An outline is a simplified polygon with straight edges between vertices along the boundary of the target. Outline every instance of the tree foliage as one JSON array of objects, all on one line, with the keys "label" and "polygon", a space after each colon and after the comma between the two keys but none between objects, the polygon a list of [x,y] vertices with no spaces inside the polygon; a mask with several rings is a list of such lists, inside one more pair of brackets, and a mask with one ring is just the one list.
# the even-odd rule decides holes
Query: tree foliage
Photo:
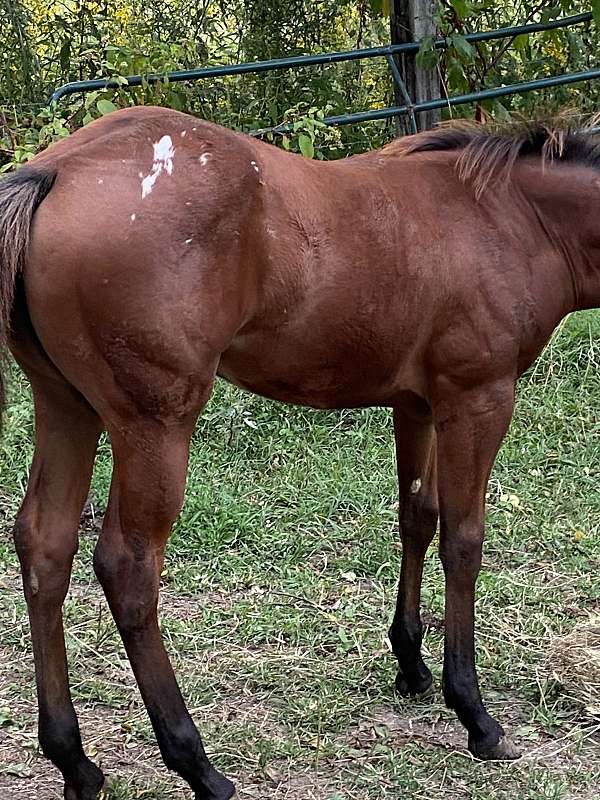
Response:
[{"label": "tree foliage", "polygon": [[[310,156],[334,157],[380,145],[391,134],[390,122],[331,130],[320,123],[324,114],[377,108],[393,102],[393,89],[384,59],[224,78],[192,84],[161,84],[75,96],[62,102],[56,111],[48,110],[47,99],[52,89],[70,80],[111,76],[125,81],[125,76],[297,54],[387,44],[389,0],[221,0],[156,0],[151,5],[137,0],[0,0],[0,169],[28,159],[42,146],[118,106],[139,103],[163,103],[240,129],[263,128],[285,121],[295,122],[293,134],[276,142]],[[438,29],[449,45],[445,51],[435,50],[431,39],[423,41],[418,63],[438,71],[445,92],[452,94],[594,66],[600,38],[595,24],[473,45],[464,38],[468,32],[523,22],[543,20],[591,9],[600,18],[600,3],[552,2],[441,0],[436,19]],[[576,85],[456,110],[453,114],[502,116],[514,111],[530,115],[541,105],[553,108],[569,104],[586,111],[597,110],[600,84]]]}]

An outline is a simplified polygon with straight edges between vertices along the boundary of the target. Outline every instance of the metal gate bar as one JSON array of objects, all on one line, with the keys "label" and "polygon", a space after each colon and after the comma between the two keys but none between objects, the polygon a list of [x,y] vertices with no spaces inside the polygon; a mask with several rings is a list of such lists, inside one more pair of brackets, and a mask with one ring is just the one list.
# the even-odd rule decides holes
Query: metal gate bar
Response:
[{"label": "metal gate bar", "polygon": [[[52,106],[68,95],[106,89],[131,88],[167,81],[172,82],[193,81],[232,75],[253,74],[278,70],[383,57],[387,58],[393,76],[406,100],[407,105],[374,111],[330,117],[328,124],[339,125],[391,117],[471,102],[481,99],[552,86],[561,85],[556,76],[507,87],[484,90],[480,93],[417,104],[411,103],[404,83],[392,57],[394,54],[419,52],[420,44],[416,42],[402,44],[277,59],[170,72],[161,74],[133,75],[126,78],[127,83],[123,85],[123,79],[99,79],[71,82],[60,87],[53,92],[49,102]],[[464,38],[469,42],[480,42],[563,28],[592,21],[593,17],[591,11],[543,23],[533,23],[468,34]],[[574,73],[565,77],[564,83],[570,83],[591,78],[574,77],[585,73]],[[443,49],[448,47],[447,39],[439,39],[434,42],[435,49]],[[518,88],[529,84],[531,88]],[[498,94],[487,94],[497,90]],[[280,132],[280,125],[275,129]]]}]

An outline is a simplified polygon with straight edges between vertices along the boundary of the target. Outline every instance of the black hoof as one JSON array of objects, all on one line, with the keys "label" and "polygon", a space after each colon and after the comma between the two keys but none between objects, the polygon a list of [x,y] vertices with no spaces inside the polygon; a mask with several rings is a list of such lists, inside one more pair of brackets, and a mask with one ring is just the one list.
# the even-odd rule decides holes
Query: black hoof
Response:
[{"label": "black hoof", "polygon": [[395,680],[395,689],[397,693],[404,697],[427,697],[433,694],[433,681],[431,673],[429,672],[416,680],[409,683],[401,670],[399,670]]},{"label": "black hoof", "polygon": [[494,745],[490,746],[479,746],[474,742],[469,742],[469,749],[476,758],[483,761],[498,760],[514,760],[520,757],[520,752],[511,739],[504,735],[502,735],[498,742]]}]

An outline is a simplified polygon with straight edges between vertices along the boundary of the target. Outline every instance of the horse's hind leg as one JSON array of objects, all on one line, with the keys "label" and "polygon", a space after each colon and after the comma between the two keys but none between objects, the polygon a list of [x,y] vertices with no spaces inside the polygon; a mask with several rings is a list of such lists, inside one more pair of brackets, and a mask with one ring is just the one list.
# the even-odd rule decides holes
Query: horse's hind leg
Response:
[{"label": "horse's hind leg", "polygon": [[399,489],[399,515],[400,531],[403,548],[396,611],[389,635],[393,651],[399,661],[399,670],[396,680],[396,688],[402,694],[422,694],[428,690],[432,682],[432,675],[421,657],[422,625],[420,611],[421,586],[424,560],[428,548],[435,534],[438,516],[435,433],[432,422],[417,421],[399,409],[394,409],[394,422]]},{"label": "horse's hind leg", "polygon": [[65,781],[65,799],[70,800],[95,800],[104,780],[102,773],[84,754],[78,723],[70,695],[62,616],[62,605],[68,589],[73,558],[77,549],[79,520],[88,491],[101,423],[97,416],[84,400],[56,373],[52,377],[50,365],[44,365],[43,374],[32,372],[30,362],[24,365],[29,375],[34,393],[36,422],[36,446],[26,495],[18,515],[14,530],[14,539],[20,561],[32,635],[39,709],[39,739],[44,754],[60,769]]},{"label": "horse's hind leg", "polygon": [[234,786],[210,765],[198,733],[184,703],[162,640],[157,619],[157,602],[165,545],[173,523],[182,505],[186,478],[189,440],[195,419],[184,424],[176,420],[135,420],[109,428],[114,454],[114,469],[109,502],[102,533],[94,555],[94,567],[105,592],[151,720],[165,764],[184,778],[194,790],[198,800],[229,800],[234,793]]}]

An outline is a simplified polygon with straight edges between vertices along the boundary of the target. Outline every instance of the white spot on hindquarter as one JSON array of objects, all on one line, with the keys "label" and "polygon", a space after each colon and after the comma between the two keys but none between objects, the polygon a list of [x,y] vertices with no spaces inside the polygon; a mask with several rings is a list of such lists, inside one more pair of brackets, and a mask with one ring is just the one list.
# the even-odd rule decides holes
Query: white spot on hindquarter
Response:
[{"label": "white spot on hindquarter", "polygon": [[185,244],[190,244],[192,242],[192,238],[189,238],[185,240]]},{"label": "white spot on hindquarter", "polygon": [[180,133],[181,138],[183,138],[187,135],[187,131],[185,130],[181,131],[181,135]]},{"label": "white spot on hindquarter", "polygon": [[98,184],[101,185],[103,184],[103,179],[98,179]]},{"label": "white spot on hindquarter", "polygon": [[142,179],[141,187],[142,189],[142,200],[152,192],[154,185],[161,174],[172,175],[173,169],[173,161],[175,152],[171,137],[165,134],[158,142],[154,144],[154,156],[152,170],[147,176]]},{"label": "white spot on hindquarter", "polygon": [[202,166],[206,166],[210,157],[210,153],[202,153],[199,160]]},{"label": "white spot on hindquarter", "polygon": [[257,173],[259,172],[259,168],[257,164],[253,159],[251,162],[250,162],[253,167],[253,168]]},{"label": "white spot on hindquarter", "polygon": [[422,483],[420,478],[416,478],[412,483],[410,487],[410,493],[412,494],[416,494],[420,491]]},{"label": "white spot on hindquarter", "polygon": [[130,218],[132,223],[133,222],[134,222],[136,218],[136,214],[134,213],[132,213]]}]

